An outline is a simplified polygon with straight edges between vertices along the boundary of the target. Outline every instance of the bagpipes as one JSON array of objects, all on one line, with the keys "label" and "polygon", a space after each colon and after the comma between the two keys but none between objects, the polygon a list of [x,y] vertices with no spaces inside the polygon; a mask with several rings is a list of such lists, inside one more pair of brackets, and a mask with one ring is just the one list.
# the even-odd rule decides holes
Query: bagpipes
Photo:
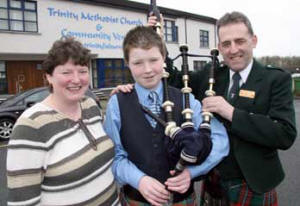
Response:
[{"label": "bagpipes", "polygon": [[[180,48],[180,54],[171,61],[175,61],[178,57],[182,57],[182,68],[183,76],[182,74],[183,87],[181,90],[184,95],[185,104],[182,113],[184,117],[185,122],[180,126],[184,130],[190,132],[191,130],[190,128],[194,126],[192,120],[193,111],[190,109],[189,96],[192,90],[188,85],[189,81],[189,72],[188,57],[202,57],[211,58],[212,62],[209,72],[209,78],[208,82],[209,86],[205,93],[207,97],[216,95],[213,88],[215,82],[214,77],[214,72],[217,67],[218,63],[218,57],[217,57],[219,53],[217,49],[211,50],[211,55],[206,55],[188,54],[188,45],[181,45]],[[211,150],[212,145],[211,141],[205,141],[202,145],[196,144],[194,145],[184,144],[184,149],[183,147],[180,156],[181,158],[177,164],[175,170],[180,167],[182,169],[177,171],[179,172],[183,170],[185,165],[189,164],[194,163],[191,158],[187,158],[186,154],[190,155],[193,154],[197,159],[195,163],[199,164],[203,162],[209,154]],[[210,123],[213,116],[212,113],[206,111],[202,111],[202,118],[203,120],[197,132],[198,136],[193,133],[189,135],[191,135],[195,138],[201,138],[205,140],[206,137],[210,139],[211,131],[211,127]],[[198,149],[194,148],[198,146]]]},{"label": "bagpipes", "polygon": [[[173,118],[173,111],[174,103],[170,100],[168,92],[168,81],[169,73],[164,69],[162,81],[163,83],[163,87],[164,101],[162,105],[165,113],[166,122],[149,111],[145,111],[165,128],[165,135],[171,139],[170,143],[167,148],[170,161],[176,161],[176,165],[174,169],[176,175],[182,172],[186,165],[195,164],[201,164],[209,154],[212,147],[212,143],[210,138],[211,132],[210,122],[212,117],[212,113],[203,111],[202,113],[203,121],[200,126],[198,131],[194,130],[194,125],[192,121],[193,111],[191,110],[189,96],[192,90],[188,85],[189,81],[189,72],[188,57],[207,57],[212,59],[212,64],[209,76],[209,89],[205,92],[206,96],[214,96],[213,86],[215,82],[214,79],[214,71],[218,63],[218,50],[214,49],[211,51],[211,55],[197,55],[188,53],[188,48],[186,45],[180,46],[180,54],[171,61],[175,61],[178,57],[182,57],[182,70],[183,74],[182,79],[184,87],[181,90],[184,96],[184,108],[182,112],[184,118],[184,122],[180,127],[176,125],[176,123]],[[157,20],[154,28],[159,35],[161,35],[160,13],[156,5],[156,0],[151,0],[150,13],[156,16]]]}]

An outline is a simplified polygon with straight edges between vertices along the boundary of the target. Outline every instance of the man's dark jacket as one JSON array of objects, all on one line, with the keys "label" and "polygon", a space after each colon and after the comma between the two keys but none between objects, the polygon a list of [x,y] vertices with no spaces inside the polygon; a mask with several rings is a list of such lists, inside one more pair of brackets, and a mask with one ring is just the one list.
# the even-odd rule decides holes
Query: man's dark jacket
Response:
[{"label": "man's dark jacket", "polygon": [[[277,186],[284,179],[284,172],[278,156],[278,149],[286,150],[292,145],[296,137],[295,116],[291,86],[291,75],[282,69],[264,66],[254,60],[252,68],[247,80],[241,87],[239,95],[232,104],[235,108],[233,114],[232,123],[216,115],[224,124],[230,138],[231,151],[242,174],[251,189],[258,193],[263,193],[269,191]],[[208,68],[202,71],[196,72],[192,72],[190,76],[191,82],[190,82],[194,95],[201,101],[205,96],[205,91],[208,87]],[[215,84],[214,89],[217,95],[223,96],[226,99],[229,82],[229,68],[224,65],[218,68],[215,72]],[[176,81],[178,87],[179,76],[176,71],[168,69],[172,77],[173,85]],[[218,166],[221,168],[225,161]]]}]

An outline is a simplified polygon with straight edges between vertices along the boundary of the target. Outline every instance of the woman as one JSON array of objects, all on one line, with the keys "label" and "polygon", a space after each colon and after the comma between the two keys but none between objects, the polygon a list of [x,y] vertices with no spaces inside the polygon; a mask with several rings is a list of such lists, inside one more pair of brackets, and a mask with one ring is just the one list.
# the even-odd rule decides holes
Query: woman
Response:
[{"label": "woman", "polygon": [[8,205],[107,205],[119,205],[117,190],[114,178],[111,171],[111,166],[114,154],[113,144],[102,129],[100,111],[93,99],[83,96],[89,87],[89,73],[90,51],[82,46],[82,44],[72,38],[65,38],[54,43],[43,64],[50,87],[51,94],[43,101],[36,104],[22,114],[15,125],[8,148],[7,162],[8,194]]}]

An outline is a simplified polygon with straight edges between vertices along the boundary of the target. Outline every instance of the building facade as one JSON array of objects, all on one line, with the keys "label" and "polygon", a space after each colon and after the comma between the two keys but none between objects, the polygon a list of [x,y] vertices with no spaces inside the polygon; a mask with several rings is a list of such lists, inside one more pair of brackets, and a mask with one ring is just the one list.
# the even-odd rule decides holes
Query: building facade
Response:
[{"label": "building facade", "polygon": [[[41,64],[52,44],[56,40],[64,36],[73,36],[84,44],[93,54],[91,70],[91,88],[111,87],[132,81],[130,73],[123,60],[122,47],[122,42],[128,30],[138,25],[145,25],[147,21],[147,15],[149,11],[149,5],[130,1],[102,0],[8,0],[0,0],[0,94],[12,94],[32,88],[42,86],[47,84],[44,73],[41,68]],[[164,36],[169,54],[172,59],[179,54],[179,45],[188,44],[190,53],[208,55],[211,48],[216,47],[216,19],[175,10],[158,7],[164,16]],[[189,58],[189,69],[201,69],[208,59],[199,59]],[[181,68],[181,58],[173,62],[176,67]]]}]

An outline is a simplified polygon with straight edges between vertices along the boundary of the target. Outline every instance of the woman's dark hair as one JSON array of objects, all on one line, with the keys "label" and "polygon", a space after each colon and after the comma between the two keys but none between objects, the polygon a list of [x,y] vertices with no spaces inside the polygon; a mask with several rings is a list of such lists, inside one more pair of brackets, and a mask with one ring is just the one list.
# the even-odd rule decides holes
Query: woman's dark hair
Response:
[{"label": "woman's dark hair", "polygon": [[46,71],[47,74],[52,75],[53,72],[56,66],[64,64],[70,60],[76,65],[87,66],[89,67],[91,58],[91,54],[89,49],[85,48],[80,42],[71,37],[64,37],[59,40],[55,41],[48,53],[47,57],[46,58],[42,64],[42,68]]}]

